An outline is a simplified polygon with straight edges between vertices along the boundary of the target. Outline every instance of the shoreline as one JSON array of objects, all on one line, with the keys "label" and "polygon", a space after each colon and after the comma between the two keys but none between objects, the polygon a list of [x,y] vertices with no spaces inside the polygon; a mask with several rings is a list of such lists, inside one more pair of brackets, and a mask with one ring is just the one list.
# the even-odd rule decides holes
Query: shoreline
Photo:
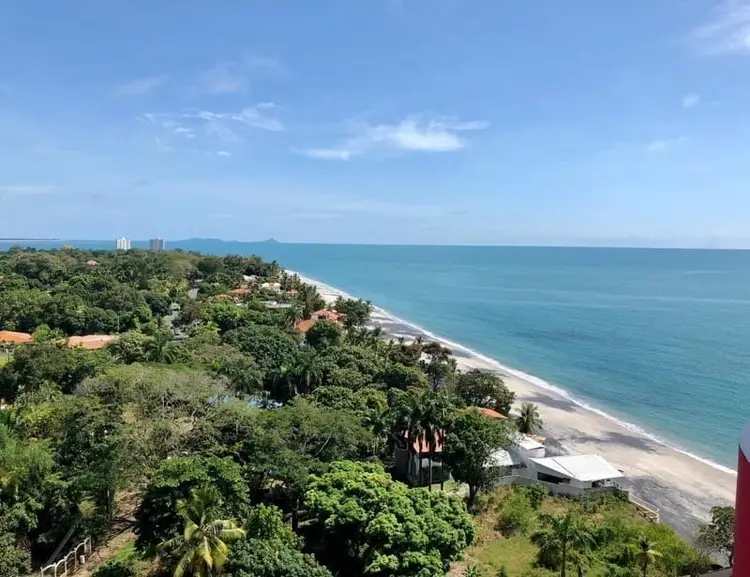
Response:
[{"label": "shoreline", "polygon": [[[622,470],[627,477],[623,485],[637,496],[659,507],[662,521],[670,525],[688,540],[694,537],[697,525],[708,520],[711,506],[734,503],[736,474],[733,470],[676,446],[638,426],[620,419],[571,395],[563,389],[532,375],[505,365],[489,357],[398,317],[374,304],[370,325],[382,328],[389,337],[415,338],[420,335],[450,348],[461,370],[479,369],[499,374],[516,394],[516,406],[523,402],[532,402],[539,406],[549,452],[559,454],[580,453],[597,453]],[[297,274],[303,281],[316,287],[326,302],[330,303],[338,297],[357,298],[341,290],[288,269],[290,274]]]}]

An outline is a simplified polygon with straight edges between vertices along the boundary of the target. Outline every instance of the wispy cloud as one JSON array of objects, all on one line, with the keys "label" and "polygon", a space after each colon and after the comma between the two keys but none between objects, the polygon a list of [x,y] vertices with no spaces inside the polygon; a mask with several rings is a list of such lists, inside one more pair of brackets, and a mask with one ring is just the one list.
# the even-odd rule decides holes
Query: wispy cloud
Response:
[{"label": "wispy cloud", "polygon": [[688,94],[683,97],[682,102],[682,108],[687,109],[692,108],[696,106],[700,103],[700,96],[697,94]]},{"label": "wispy cloud", "polygon": [[202,139],[206,141],[206,146],[210,141],[236,145],[244,142],[248,132],[252,130],[261,130],[275,132],[284,131],[284,124],[273,114],[278,108],[274,103],[260,103],[235,112],[227,112],[195,109],[166,113],[147,113],[140,116],[140,121],[156,129],[156,137],[161,144],[160,148],[177,146],[180,140],[188,139],[193,142],[193,146]]},{"label": "wispy cloud", "polygon": [[139,78],[115,87],[113,91],[115,95],[120,96],[134,96],[134,97],[147,95],[154,91],[156,88],[165,83],[167,79],[166,76],[151,76]]},{"label": "wispy cloud", "polygon": [[250,82],[250,76],[253,71],[259,69],[277,70],[281,67],[277,60],[270,58],[251,55],[239,61],[227,61],[218,63],[198,76],[198,89],[206,94],[217,95],[243,93],[248,90]]},{"label": "wispy cloud", "polygon": [[216,95],[244,92],[247,90],[248,82],[245,72],[237,63],[228,62],[218,64],[200,75],[198,80],[201,89],[206,93]]},{"label": "wispy cloud", "polygon": [[463,132],[481,130],[490,126],[486,121],[462,122],[452,118],[440,117],[431,119],[420,115],[408,117],[397,124],[380,124],[352,123],[348,136],[337,145],[332,147],[307,149],[302,152],[313,158],[332,160],[348,160],[375,150],[391,150],[429,152],[446,152],[459,150],[466,145],[466,141],[459,134]]},{"label": "wispy cloud", "polygon": [[54,193],[60,189],[60,187],[56,185],[0,185],[0,194],[9,195],[42,195]]},{"label": "wispy cloud", "polygon": [[676,137],[678,138],[660,139],[654,140],[647,144],[644,148],[645,151],[651,153],[656,153],[665,151],[670,148],[671,148],[680,143],[684,142],[687,139],[683,137]]},{"label": "wispy cloud", "polygon": [[694,30],[692,36],[699,50],[709,55],[736,54],[745,54],[750,55],[750,2],[746,0],[723,0],[715,6],[708,21]]}]

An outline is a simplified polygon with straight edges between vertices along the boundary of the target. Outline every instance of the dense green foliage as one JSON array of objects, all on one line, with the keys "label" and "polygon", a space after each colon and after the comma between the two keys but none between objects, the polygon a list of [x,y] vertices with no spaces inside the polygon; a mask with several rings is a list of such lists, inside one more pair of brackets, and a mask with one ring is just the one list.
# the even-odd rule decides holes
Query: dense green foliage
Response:
[{"label": "dense green foliage", "polygon": [[[433,489],[433,482],[445,482],[447,472],[468,485],[471,506],[480,490],[488,489],[499,472],[488,465],[491,455],[510,443],[516,424],[491,420],[467,406],[489,407],[508,415],[514,396],[499,377],[476,371],[458,373],[451,351],[437,343],[385,339],[381,330],[366,327],[372,308],[370,302],[340,299],[328,305],[341,315],[338,321],[311,321],[311,314],[327,306],[314,287],[258,258],[233,255],[222,257],[183,252],[11,250],[0,254],[0,330],[25,331],[34,335],[30,344],[2,344],[4,365],[0,367],[0,552],[0,576],[19,577],[45,561],[66,535],[73,544],[90,535],[97,542],[134,508],[136,541],[132,554],[97,568],[99,577],[132,577],[148,571],[153,575],[229,574],[241,577],[440,576],[475,539],[476,528],[462,499]],[[430,489],[412,489],[398,481],[404,470],[385,471],[407,438],[424,443],[427,461],[445,464],[438,480],[431,467],[422,482]],[[503,531],[532,534],[545,494],[530,489],[503,507]],[[688,546],[652,532],[648,537],[663,557],[650,559],[652,566],[687,566]],[[69,336],[112,334],[116,340],[94,350],[69,345]],[[615,567],[636,567],[636,553],[622,553],[623,543],[612,541],[606,562]],[[717,551],[726,551],[725,518],[719,515],[705,533]],[[533,431],[541,422],[533,410],[519,425]],[[305,319],[307,332],[294,328]]]},{"label": "dense green foliage", "polygon": [[475,535],[474,525],[461,500],[444,494],[410,489],[406,485],[391,480],[380,465],[349,462],[339,462],[332,465],[328,473],[312,479],[306,498],[313,521],[310,531],[310,540],[321,558],[343,574],[350,575],[439,577],[447,571],[449,562],[459,558],[464,549],[473,542]]}]

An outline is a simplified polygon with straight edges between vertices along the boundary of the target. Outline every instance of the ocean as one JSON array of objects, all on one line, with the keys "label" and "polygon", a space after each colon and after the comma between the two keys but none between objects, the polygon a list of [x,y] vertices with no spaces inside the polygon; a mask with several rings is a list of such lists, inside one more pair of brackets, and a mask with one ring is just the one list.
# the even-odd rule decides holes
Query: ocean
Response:
[{"label": "ocean", "polygon": [[[545,381],[547,386],[563,390],[578,402],[604,412],[671,445],[722,465],[735,468],[738,430],[750,417],[750,251],[644,249],[338,245],[224,242],[212,240],[175,241],[167,246],[217,254],[252,253],[279,261],[283,266],[362,298],[429,331]],[[75,246],[112,248],[113,242],[71,242]]]}]

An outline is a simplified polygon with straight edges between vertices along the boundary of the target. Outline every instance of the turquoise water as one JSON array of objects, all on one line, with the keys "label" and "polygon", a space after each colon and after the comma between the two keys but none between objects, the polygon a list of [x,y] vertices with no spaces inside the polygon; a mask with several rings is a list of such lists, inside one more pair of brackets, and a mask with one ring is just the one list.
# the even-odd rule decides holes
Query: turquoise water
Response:
[{"label": "turquoise water", "polygon": [[370,300],[395,315],[510,366],[528,372],[568,391],[572,396],[653,433],[672,444],[732,468],[735,464],[736,440],[740,426],[750,418],[750,251],[484,247],[432,247],[224,243],[217,241],[188,241],[170,246],[216,253],[258,253],[301,273]]}]

